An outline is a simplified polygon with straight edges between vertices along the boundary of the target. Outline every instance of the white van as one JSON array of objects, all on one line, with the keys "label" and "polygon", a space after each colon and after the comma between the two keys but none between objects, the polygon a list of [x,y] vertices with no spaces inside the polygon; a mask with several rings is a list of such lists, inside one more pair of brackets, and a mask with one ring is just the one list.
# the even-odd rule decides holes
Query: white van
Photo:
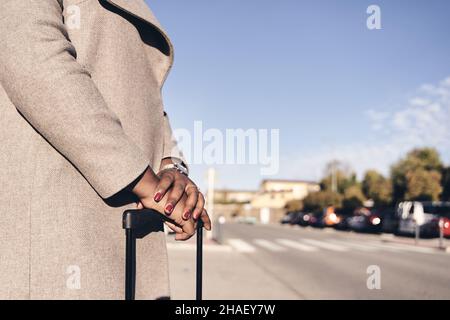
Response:
[{"label": "white van", "polygon": [[450,213],[450,202],[430,202],[408,201],[403,201],[398,206],[397,211],[399,218],[399,226],[398,230],[400,234],[411,235],[415,234],[416,225],[420,226],[420,235],[425,236],[437,236],[439,233],[439,229],[438,225],[440,217]]}]

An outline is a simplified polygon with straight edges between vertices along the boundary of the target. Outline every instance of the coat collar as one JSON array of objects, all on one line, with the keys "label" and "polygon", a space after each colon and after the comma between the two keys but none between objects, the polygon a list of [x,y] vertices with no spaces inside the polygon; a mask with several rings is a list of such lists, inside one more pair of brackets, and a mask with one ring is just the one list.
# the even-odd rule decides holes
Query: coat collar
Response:
[{"label": "coat collar", "polygon": [[173,65],[174,57],[174,52],[173,45],[170,40],[168,35],[163,28],[149,7],[144,0],[105,0],[109,3],[115,7],[147,23],[163,36],[170,50],[169,55],[169,63],[161,84],[161,88],[164,83],[167,77],[169,72]]},{"label": "coat collar", "polygon": [[173,46],[167,34],[153,13],[144,0],[105,0],[109,3],[117,8],[122,10],[127,13],[150,24],[154,28],[163,36],[169,46],[170,50],[170,55],[173,56]]}]

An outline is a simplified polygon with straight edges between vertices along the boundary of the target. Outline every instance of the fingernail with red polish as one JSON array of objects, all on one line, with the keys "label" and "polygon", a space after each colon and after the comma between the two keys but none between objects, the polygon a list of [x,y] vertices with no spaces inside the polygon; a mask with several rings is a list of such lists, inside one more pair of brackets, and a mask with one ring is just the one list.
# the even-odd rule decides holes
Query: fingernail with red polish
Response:
[{"label": "fingernail with red polish", "polygon": [[168,204],[165,208],[165,210],[167,214],[171,214],[173,210],[173,206],[172,204]]},{"label": "fingernail with red polish", "polygon": [[154,199],[157,203],[158,202],[161,200],[162,196],[160,192],[159,192],[155,194]]},{"label": "fingernail with red polish", "polygon": [[190,218],[191,212],[190,211],[186,211],[183,216],[184,220],[188,220]]}]

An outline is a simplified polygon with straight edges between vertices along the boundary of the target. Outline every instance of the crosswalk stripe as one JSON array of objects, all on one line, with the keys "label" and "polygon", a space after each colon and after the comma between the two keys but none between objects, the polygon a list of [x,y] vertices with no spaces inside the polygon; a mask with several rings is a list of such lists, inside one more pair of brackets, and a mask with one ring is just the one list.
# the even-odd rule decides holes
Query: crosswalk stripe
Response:
[{"label": "crosswalk stripe", "polygon": [[350,242],[346,241],[336,240],[329,240],[332,241],[334,243],[336,243],[344,245],[361,251],[374,252],[379,250],[379,248],[374,247],[357,243]]},{"label": "crosswalk stripe", "polygon": [[229,239],[228,242],[229,245],[233,247],[236,251],[245,253],[249,253],[254,252],[256,251],[255,247],[244,241],[240,239]]},{"label": "crosswalk stripe", "polygon": [[333,251],[341,252],[345,252],[349,250],[348,248],[341,245],[333,244],[334,243],[329,243],[313,239],[301,239],[302,242],[306,242],[308,244],[321,248]]},{"label": "crosswalk stripe", "polygon": [[254,239],[253,242],[259,246],[264,248],[268,250],[277,252],[286,251],[286,248],[285,248],[274,243],[270,241],[262,239]]},{"label": "crosswalk stripe", "polygon": [[388,245],[380,244],[381,243],[369,242],[364,242],[366,245],[377,248],[383,250],[394,252],[396,252],[397,253],[402,251],[400,248]]},{"label": "crosswalk stripe", "polygon": [[319,250],[315,247],[301,243],[296,241],[285,239],[277,239],[277,242],[287,247],[288,247],[302,251],[310,252],[314,252]]}]

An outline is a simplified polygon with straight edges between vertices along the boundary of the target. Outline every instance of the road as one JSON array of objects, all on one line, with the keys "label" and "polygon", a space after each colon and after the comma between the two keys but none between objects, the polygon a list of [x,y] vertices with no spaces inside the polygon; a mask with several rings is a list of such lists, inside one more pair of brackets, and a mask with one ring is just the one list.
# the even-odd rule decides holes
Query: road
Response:
[{"label": "road", "polygon": [[[418,248],[411,246],[381,242],[380,236],[341,232],[330,229],[325,230],[276,225],[251,225],[228,223],[221,226],[223,244],[231,247],[245,257],[245,261],[256,271],[274,281],[285,290],[286,295],[279,295],[280,300],[287,297],[293,299],[450,299],[450,254],[436,251],[430,248]],[[380,271],[380,289],[368,289],[367,281],[370,275],[366,272],[369,266],[378,266]],[[271,288],[262,287],[257,290],[271,290]],[[234,293],[230,292],[230,298]]]}]

